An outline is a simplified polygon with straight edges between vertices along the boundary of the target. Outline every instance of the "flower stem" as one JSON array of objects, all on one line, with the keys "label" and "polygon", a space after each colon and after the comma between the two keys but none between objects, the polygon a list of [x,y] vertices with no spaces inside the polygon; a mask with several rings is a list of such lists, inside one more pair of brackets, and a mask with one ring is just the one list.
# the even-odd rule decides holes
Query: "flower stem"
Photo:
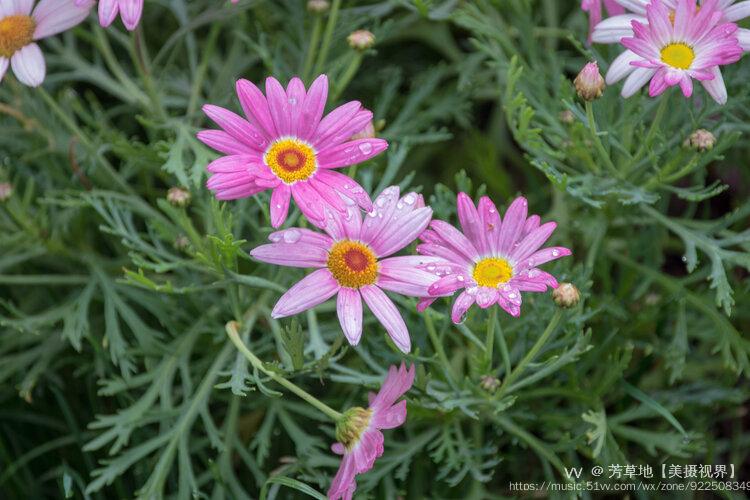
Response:
[{"label": "flower stem", "polygon": [[429,336],[440,361],[443,365],[450,384],[455,387],[455,381],[451,363],[449,361],[437,334],[434,323],[432,319],[430,310],[428,308],[423,315]]},{"label": "flower stem", "polygon": [[485,366],[488,371],[492,371],[493,354],[495,334],[495,325],[497,321],[497,307],[492,307],[488,318],[485,343]]},{"label": "flower stem", "polygon": [[332,101],[336,101],[341,95],[355,75],[360,66],[363,57],[361,52],[356,52],[339,81],[332,96]]},{"label": "flower stem", "polygon": [[344,416],[316,398],[298,386],[265,367],[264,363],[251,352],[241,340],[238,333],[238,328],[239,324],[235,321],[231,321],[226,324],[225,329],[230,339],[241,353],[247,358],[254,367],[268,376],[273,380],[313,406],[329,417],[336,423]]},{"label": "flower stem", "polygon": [[320,74],[327,59],[331,43],[341,4],[341,0],[334,0],[330,12],[319,54],[315,66],[314,74]]},{"label": "flower stem", "polygon": [[204,50],[203,49],[202,59],[196,73],[192,86],[186,114],[189,118],[197,111],[198,103],[201,93],[201,88],[203,85],[209,64],[211,60],[216,46],[216,42],[221,31],[222,27],[219,23],[213,23],[209,32]]},{"label": "flower stem", "polygon": [[322,15],[316,14],[306,56],[302,73],[304,81],[307,82],[311,78],[310,74],[320,41],[323,26]]},{"label": "flower stem", "polygon": [[157,93],[149,66],[150,62],[143,37],[141,28],[139,25],[133,32],[132,39],[133,43],[131,55],[132,55],[133,61],[141,76],[146,93],[149,98],[151,105],[151,109],[159,119],[166,121],[168,116]]},{"label": "flower stem", "polygon": [[593,112],[593,104],[588,100],[585,104],[587,119],[593,142],[597,151],[607,167],[617,176],[619,173],[609,154],[605,149],[598,134],[595,120]]},{"label": "flower stem", "polygon": [[498,392],[498,397],[502,396],[516,379],[522,374],[528,364],[532,362],[538,353],[556,330],[561,320],[563,314],[563,310],[558,308],[543,333],[521,361],[510,373],[504,380]]}]

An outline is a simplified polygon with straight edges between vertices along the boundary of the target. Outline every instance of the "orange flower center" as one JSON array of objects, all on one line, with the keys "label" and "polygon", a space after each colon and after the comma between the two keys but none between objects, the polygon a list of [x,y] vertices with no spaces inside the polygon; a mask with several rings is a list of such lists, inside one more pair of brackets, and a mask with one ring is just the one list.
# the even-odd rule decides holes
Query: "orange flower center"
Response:
[{"label": "orange flower center", "polygon": [[317,169],[317,163],[314,150],[306,143],[297,139],[281,139],[273,143],[264,155],[264,161],[278,178],[287,184],[292,184],[296,182],[305,180],[312,176]]},{"label": "orange flower center", "polygon": [[366,245],[356,241],[344,240],[334,244],[329,253],[327,265],[334,277],[341,286],[349,288],[357,288],[375,283],[378,275],[378,268],[377,259],[373,251]]},{"label": "orange flower center", "polygon": [[0,56],[9,58],[17,51],[29,44],[33,41],[33,36],[36,26],[36,22],[32,17],[24,15],[15,15],[0,19]]}]

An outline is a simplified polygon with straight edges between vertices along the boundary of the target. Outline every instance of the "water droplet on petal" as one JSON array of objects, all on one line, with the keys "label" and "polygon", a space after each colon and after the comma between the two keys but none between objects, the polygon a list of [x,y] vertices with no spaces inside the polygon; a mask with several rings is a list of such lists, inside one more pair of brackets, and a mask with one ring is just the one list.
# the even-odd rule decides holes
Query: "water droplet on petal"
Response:
[{"label": "water droplet on petal", "polygon": [[552,255],[552,256],[556,257],[560,255],[560,252],[556,249],[555,249],[551,251]]},{"label": "water droplet on petal", "polygon": [[290,97],[288,100],[289,104],[292,105],[296,105],[297,103],[297,99],[293,97]]},{"label": "water droplet on petal", "polygon": [[408,205],[413,205],[416,201],[416,197],[413,193],[409,193],[403,198],[403,202],[407,204]]},{"label": "water droplet on petal", "polygon": [[365,154],[369,154],[371,153],[373,149],[372,145],[368,142],[363,142],[365,143],[362,143],[358,146],[361,153]]},{"label": "water droplet on petal", "polygon": [[687,262],[687,258],[684,254],[681,259],[683,262]]},{"label": "water droplet on petal", "polygon": [[289,229],[283,233],[283,238],[286,243],[296,243],[301,237],[301,232],[295,229]]}]

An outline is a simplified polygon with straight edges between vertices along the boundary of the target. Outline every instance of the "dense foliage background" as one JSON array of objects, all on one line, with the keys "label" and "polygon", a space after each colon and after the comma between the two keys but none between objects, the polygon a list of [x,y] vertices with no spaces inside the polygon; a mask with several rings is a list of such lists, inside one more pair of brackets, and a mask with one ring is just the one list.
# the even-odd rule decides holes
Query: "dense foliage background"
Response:
[{"label": "dense foliage background", "polygon": [[[303,496],[301,483],[325,493],[339,461],[330,450],[334,428],[323,415],[250,368],[227,339],[223,326],[231,319],[243,319],[242,337],[259,357],[337,410],[366,403],[366,391],[378,387],[388,366],[404,358],[368,313],[362,345],[347,347],[331,302],[291,320],[271,320],[270,307],[304,272],[253,262],[246,253],[269,235],[267,193],[237,202],[217,203],[205,186],[205,165],[216,156],[194,138],[196,130],[209,124],[199,108],[207,102],[237,110],[234,80],[330,75],[335,102],[356,99],[374,111],[380,135],[392,144],[387,152],[357,169],[356,176],[371,194],[393,183],[423,191],[439,218],[455,221],[455,192],[487,193],[504,208],[518,192],[528,196],[531,211],[560,224],[553,242],[573,249],[574,255],[547,267],[562,281],[573,281],[583,292],[580,306],[563,314],[562,324],[525,373],[495,393],[481,386],[485,374],[503,380],[543,332],[556,308],[548,294],[526,294],[520,319],[473,308],[464,324],[454,327],[447,315],[449,300],[440,300],[427,315],[417,314],[414,300],[399,301],[412,333],[418,381],[408,395],[407,425],[387,433],[385,455],[358,481],[360,498],[486,498],[509,493],[509,481],[567,481],[563,467],[617,464],[735,464],[739,479],[748,478],[747,379],[750,368],[750,229],[750,142],[750,61],[746,58],[725,71],[730,97],[727,106],[716,106],[701,88],[690,101],[673,89],[656,101],[642,94],[624,101],[614,87],[592,106],[600,133],[594,135],[570,80],[588,59],[597,59],[604,70],[618,48],[584,45],[588,23],[575,0],[428,0],[344,1],[337,16],[308,14],[303,0],[242,0],[238,6],[212,0],[147,0],[141,30],[100,29],[94,17],[74,30],[44,43],[49,75],[42,89],[25,88],[8,75],[0,86],[0,181],[12,182],[14,195],[0,204],[0,498],[246,498]],[[712,131],[719,138],[713,150],[700,153],[682,143],[698,127]],[[359,27],[373,31],[377,45],[362,54],[347,46],[346,35]],[[189,188],[193,202],[185,209],[168,204],[164,194],[172,185]],[[437,335],[450,363],[442,363],[428,334]],[[485,335],[488,321],[498,321],[490,350]],[[311,53],[311,37],[331,41]],[[564,110],[572,111],[573,124],[560,119]]]}]

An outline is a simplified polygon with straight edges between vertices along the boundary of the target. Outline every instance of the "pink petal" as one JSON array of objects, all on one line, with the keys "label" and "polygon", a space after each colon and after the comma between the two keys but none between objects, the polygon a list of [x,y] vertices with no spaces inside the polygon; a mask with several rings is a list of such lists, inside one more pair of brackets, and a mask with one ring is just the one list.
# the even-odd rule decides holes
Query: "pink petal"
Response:
[{"label": "pink petal", "polygon": [[343,195],[355,202],[361,207],[368,212],[372,210],[372,201],[367,193],[356,181],[349,177],[333,170],[322,169],[317,171],[315,176],[317,180],[326,184],[337,191],[341,195]]},{"label": "pink petal", "polygon": [[373,285],[368,285],[359,289],[362,296],[370,309],[385,328],[391,338],[400,350],[405,353],[410,352],[411,342],[407,328],[397,308],[381,289]]},{"label": "pink petal", "polygon": [[319,268],[327,266],[328,252],[324,247],[308,243],[279,243],[267,244],[259,246],[250,251],[250,255],[257,260],[268,263],[273,264],[291,267],[306,268]]},{"label": "pink petal", "polygon": [[468,239],[481,254],[486,254],[491,252],[484,236],[484,230],[477,210],[471,198],[465,193],[462,192],[457,195],[457,211],[460,224],[464,234]]},{"label": "pink petal", "polygon": [[244,112],[249,121],[265,134],[267,139],[272,139],[278,135],[271,116],[267,99],[260,90],[252,82],[242,79],[237,81],[236,86],[237,94]]},{"label": "pink petal", "polygon": [[557,226],[555,222],[549,222],[531,231],[518,245],[512,252],[510,256],[512,260],[518,261],[523,259],[531,254],[541,247],[549,238]]},{"label": "pink petal", "polygon": [[400,426],[405,422],[407,414],[407,403],[405,399],[388,408],[373,414],[372,419],[372,424],[378,428],[383,429],[392,429]]},{"label": "pink petal", "polygon": [[203,110],[207,116],[217,123],[220,127],[234,138],[261,154],[265,151],[269,144],[264,135],[246,120],[234,113],[221,107],[210,105],[204,105]]},{"label": "pink petal", "polygon": [[292,195],[297,205],[303,214],[308,218],[310,222],[319,227],[324,224],[326,206],[322,202],[318,193],[305,181],[297,182],[291,186]]},{"label": "pink petal", "polygon": [[319,124],[323,114],[328,94],[328,77],[324,74],[318,77],[311,85],[303,104],[302,121],[298,129],[298,134],[301,139],[311,140]]},{"label": "pink petal", "polygon": [[370,407],[375,413],[379,413],[388,409],[402,396],[410,389],[413,384],[416,372],[415,366],[413,364],[407,369],[403,361],[398,368],[393,365],[390,366],[387,374],[376,397],[370,403]]},{"label": "pink petal", "polygon": [[274,232],[269,235],[269,241],[276,243],[283,242],[293,244],[298,243],[314,245],[328,250],[333,244],[333,240],[327,236],[318,232],[303,228],[292,228]]},{"label": "pink petal", "polygon": [[140,21],[142,13],[144,0],[120,0],[120,14],[124,25],[129,31],[133,31],[137,26]]},{"label": "pink petal", "polygon": [[282,136],[291,134],[290,112],[287,100],[286,92],[279,82],[274,77],[268,77],[265,83],[265,87],[268,104],[271,116],[277,133]]},{"label": "pink petal", "polygon": [[359,139],[352,141],[346,142],[330,148],[323,152],[319,153],[317,157],[320,168],[331,169],[344,167],[364,162],[379,154],[387,148],[388,144],[385,140],[379,139]]},{"label": "pink petal", "polygon": [[454,303],[452,309],[451,318],[454,324],[458,324],[462,323],[469,308],[475,303],[475,297],[466,292],[462,292],[457,298]]},{"label": "pink petal", "polygon": [[350,139],[355,134],[365,128],[372,121],[373,115],[369,110],[364,109],[360,109],[352,118],[334,131],[329,132],[326,137],[317,141],[317,146],[318,150],[324,153],[329,149]]},{"label": "pink petal", "polygon": [[195,135],[200,141],[219,152],[230,155],[237,155],[258,153],[254,149],[239,141],[228,133],[221,130],[202,130]]},{"label": "pink petal", "polygon": [[287,185],[282,183],[273,190],[270,202],[270,209],[271,223],[272,227],[277,228],[281,226],[287,218],[291,197],[291,188]]},{"label": "pink petal", "polygon": [[381,288],[407,296],[418,297],[428,297],[428,288],[439,279],[436,275],[418,267],[430,263],[439,262],[440,259],[421,256],[401,256],[388,258],[380,261],[380,270],[377,284]]},{"label": "pink petal", "polygon": [[353,456],[344,454],[340,467],[331,484],[331,486],[327,493],[329,500],[337,500],[342,499],[347,500],[351,499],[356,488],[356,484],[355,479],[356,473]]},{"label": "pink petal", "polygon": [[98,13],[100,24],[102,27],[106,27],[110,26],[119,13],[119,0],[99,0]]},{"label": "pink petal", "polygon": [[512,202],[505,215],[502,226],[502,230],[499,234],[498,245],[498,249],[501,254],[505,255],[509,254],[514,244],[520,236],[522,230],[526,221],[528,204],[524,197],[519,197]]},{"label": "pink petal", "polygon": [[321,120],[316,129],[313,136],[314,137],[313,144],[316,147],[331,134],[337,131],[352,119],[361,108],[361,104],[356,101],[351,101],[335,109]]},{"label": "pink petal", "polygon": [[297,137],[300,136],[299,131],[302,125],[302,115],[304,107],[304,103],[306,96],[306,92],[304,84],[298,77],[294,77],[289,82],[286,89],[287,103],[290,114],[290,134]]},{"label": "pink petal", "polygon": [[472,242],[453,226],[441,220],[433,220],[430,226],[433,230],[457,252],[471,262],[480,256],[479,252]]},{"label": "pink petal", "polygon": [[272,312],[272,317],[276,319],[291,316],[303,311],[314,307],[324,302],[337,293],[340,288],[338,283],[328,269],[318,269],[307,276],[297,283],[284,294],[276,304]]},{"label": "pink petal", "polygon": [[352,347],[358,345],[362,334],[363,314],[362,299],[358,290],[349,288],[342,287],[338,293],[337,302],[337,314],[343,331],[347,339]]}]

